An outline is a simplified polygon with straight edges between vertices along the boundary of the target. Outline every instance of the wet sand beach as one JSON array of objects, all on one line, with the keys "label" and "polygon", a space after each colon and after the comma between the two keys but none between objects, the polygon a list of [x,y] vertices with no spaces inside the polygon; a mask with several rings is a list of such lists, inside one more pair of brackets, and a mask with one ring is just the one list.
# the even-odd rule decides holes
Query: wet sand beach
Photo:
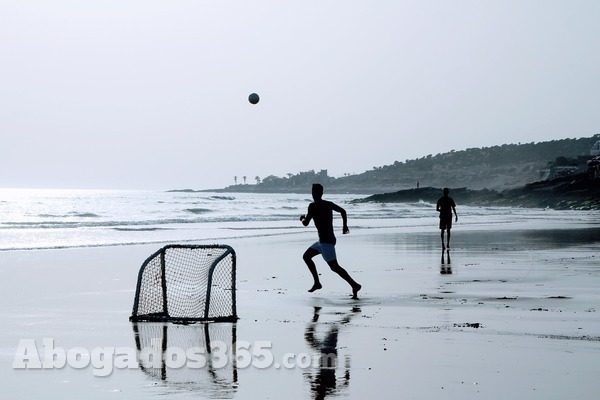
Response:
[{"label": "wet sand beach", "polygon": [[[129,399],[155,398],[312,399],[332,398],[437,399],[595,399],[600,388],[596,370],[600,353],[600,273],[599,262],[600,228],[592,224],[565,224],[561,226],[540,226],[535,229],[480,226],[453,229],[452,250],[442,253],[436,230],[358,229],[338,238],[338,260],[363,287],[357,300],[350,299],[350,287],[330,271],[322,259],[315,258],[324,289],[308,294],[312,281],[300,255],[314,240],[316,232],[229,240],[237,255],[237,298],[238,322],[206,325],[134,324],[129,322],[138,270],[143,261],[161,246],[152,245],[0,252],[1,281],[0,396],[4,399],[54,398]],[[63,349],[128,348],[166,334],[170,342],[189,347],[210,341],[251,346],[238,352],[238,367],[229,362],[223,368],[114,368],[108,376],[96,376],[94,368],[12,369],[17,347],[22,339],[33,339],[40,350],[44,338],[54,339],[54,345]],[[326,364],[333,353],[336,365]]]}]

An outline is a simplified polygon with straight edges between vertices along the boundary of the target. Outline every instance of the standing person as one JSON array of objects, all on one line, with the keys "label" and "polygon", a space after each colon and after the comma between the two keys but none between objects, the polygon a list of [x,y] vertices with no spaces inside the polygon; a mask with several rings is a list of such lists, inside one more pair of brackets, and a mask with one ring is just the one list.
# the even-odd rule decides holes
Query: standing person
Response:
[{"label": "standing person", "polygon": [[322,288],[314,261],[311,259],[320,253],[333,272],[335,272],[352,286],[352,298],[357,299],[357,293],[361,289],[361,285],[354,281],[345,269],[341,267],[338,263],[335,250],[336,238],[334,234],[333,223],[333,211],[340,213],[343,221],[342,234],[348,234],[349,230],[347,224],[347,215],[345,210],[333,202],[322,199],[323,193],[323,185],[316,183],[312,185],[312,195],[315,202],[309,203],[307,214],[300,216],[300,220],[304,226],[308,226],[313,218],[318,232],[319,241],[316,242],[307,249],[303,255],[303,258],[309,269],[314,280],[313,287],[307,291],[312,292]]},{"label": "standing person", "polygon": [[[449,195],[449,189],[444,187],[443,192],[443,196],[437,201],[436,210],[440,213],[439,216],[440,220],[439,227],[441,231],[441,235],[442,249],[450,248],[450,242],[452,223],[452,213],[454,213],[456,223],[458,220],[456,209],[455,210],[456,205],[453,199]],[[446,245],[444,245],[444,233],[445,229],[447,232],[447,238]]]}]

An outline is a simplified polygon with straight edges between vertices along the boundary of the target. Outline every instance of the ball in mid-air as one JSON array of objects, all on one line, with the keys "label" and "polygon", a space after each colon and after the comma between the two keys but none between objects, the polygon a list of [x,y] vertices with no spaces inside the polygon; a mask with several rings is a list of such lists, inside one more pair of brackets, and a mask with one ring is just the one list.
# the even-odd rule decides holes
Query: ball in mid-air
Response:
[{"label": "ball in mid-air", "polygon": [[256,104],[258,103],[260,98],[259,98],[258,94],[255,93],[251,93],[248,98],[249,102],[252,104]]}]

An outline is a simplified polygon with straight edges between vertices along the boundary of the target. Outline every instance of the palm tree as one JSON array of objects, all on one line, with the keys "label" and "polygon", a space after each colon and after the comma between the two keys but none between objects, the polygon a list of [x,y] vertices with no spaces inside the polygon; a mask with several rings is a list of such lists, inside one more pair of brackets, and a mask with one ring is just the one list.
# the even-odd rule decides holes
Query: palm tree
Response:
[{"label": "palm tree", "polygon": [[260,184],[261,180],[259,176],[256,176],[255,178],[257,185]]},{"label": "palm tree", "polygon": [[247,178],[248,177],[244,176],[243,177],[244,184],[246,184],[246,180]]},{"label": "palm tree", "polygon": [[236,186],[237,184],[237,176],[234,176],[234,180]]}]

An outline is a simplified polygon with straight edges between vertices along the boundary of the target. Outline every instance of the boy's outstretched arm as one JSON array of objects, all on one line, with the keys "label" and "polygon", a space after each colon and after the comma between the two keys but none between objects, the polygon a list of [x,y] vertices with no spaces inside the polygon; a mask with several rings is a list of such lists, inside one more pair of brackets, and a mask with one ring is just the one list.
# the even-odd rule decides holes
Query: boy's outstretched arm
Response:
[{"label": "boy's outstretched arm", "polygon": [[349,229],[347,223],[347,214],[345,210],[341,207],[334,203],[332,209],[335,211],[340,213],[342,218],[343,223],[342,232],[343,234],[347,234],[349,233]]}]

